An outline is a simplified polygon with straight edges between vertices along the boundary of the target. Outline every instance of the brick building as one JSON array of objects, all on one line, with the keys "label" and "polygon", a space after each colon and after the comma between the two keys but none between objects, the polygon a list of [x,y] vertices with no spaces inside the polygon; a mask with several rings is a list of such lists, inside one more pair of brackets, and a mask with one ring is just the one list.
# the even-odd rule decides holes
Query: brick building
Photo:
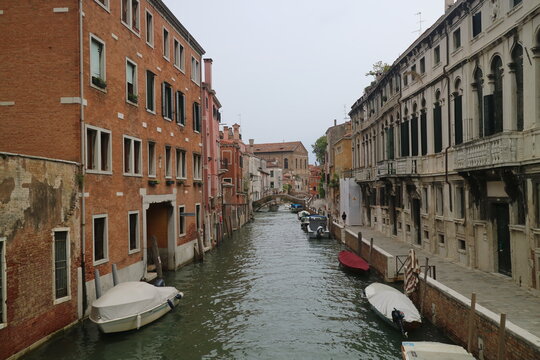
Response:
[{"label": "brick building", "polygon": [[319,193],[319,187],[321,179],[320,180],[322,171],[320,166],[310,165],[308,166],[310,174],[309,179],[309,192],[310,196],[314,197],[318,197]]},{"label": "brick building", "polygon": [[[152,236],[156,236],[163,263],[170,270],[193,259],[197,231],[202,225],[202,187],[201,60],[204,50],[160,0],[97,0],[81,2],[65,0],[55,4],[25,0],[6,0],[1,3],[2,17],[0,28],[5,37],[0,50],[0,118],[2,125],[0,136],[0,151],[80,163],[78,178],[81,185],[81,221],[79,226],[70,229],[70,239],[78,238],[83,249],[79,265],[86,291],[85,308],[95,296],[93,285],[94,268],[101,272],[104,290],[113,285],[110,274],[112,264],[118,265],[120,281],[146,279],[153,276],[147,273],[147,250]],[[8,238],[6,257],[8,264],[12,255]],[[0,333],[2,339],[10,327],[9,323]],[[14,301],[8,292],[6,302]]]},{"label": "brick building", "polygon": [[283,169],[283,179],[289,179],[289,183],[293,186],[292,191],[299,193],[308,193],[309,172],[308,167],[308,152],[301,142],[297,141],[293,142],[253,144],[253,153],[257,156],[266,160],[270,163],[277,163],[279,167]]}]

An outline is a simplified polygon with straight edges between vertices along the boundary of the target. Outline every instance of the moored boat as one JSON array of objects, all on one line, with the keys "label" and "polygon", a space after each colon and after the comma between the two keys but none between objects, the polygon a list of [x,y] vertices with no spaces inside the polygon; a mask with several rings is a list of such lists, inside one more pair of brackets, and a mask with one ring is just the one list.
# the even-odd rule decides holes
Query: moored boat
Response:
[{"label": "moored boat", "polygon": [[473,360],[475,359],[473,355],[469,353],[463,348],[461,346],[441,343],[437,342],[402,342],[401,348],[403,360],[427,360],[431,359],[446,360]]},{"label": "moored boat", "polygon": [[376,313],[378,315],[390,325],[402,332],[403,335],[407,336],[407,331],[413,330],[421,325],[421,316],[417,309],[409,298],[398,290],[385,284],[377,283],[373,283],[365,288],[365,294],[368,301]]},{"label": "moored boat", "polygon": [[308,238],[313,239],[330,238],[330,232],[327,226],[328,220],[326,216],[318,215],[311,215],[308,217],[308,221],[307,228]]},{"label": "moored boat", "polygon": [[300,204],[291,204],[290,209],[292,213],[297,213],[301,211],[302,209],[303,211],[303,206]]},{"label": "moored boat", "polygon": [[350,251],[341,251],[338,255],[338,260],[341,265],[345,268],[349,270],[360,272],[364,272],[369,271],[369,264],[363,259],[354,253]]},{"label": "moored boat", "polygon": [[110,333],[119,332],[137,329],[158,319],[168,312],[177,305],[183,294],[173,287],[157,287],[144,282],[140,282],[133,281],[118,284],[106,292],[99,298],[93,302],[90,315],[90,320],[98,325],[99,329],[105,333]]}]

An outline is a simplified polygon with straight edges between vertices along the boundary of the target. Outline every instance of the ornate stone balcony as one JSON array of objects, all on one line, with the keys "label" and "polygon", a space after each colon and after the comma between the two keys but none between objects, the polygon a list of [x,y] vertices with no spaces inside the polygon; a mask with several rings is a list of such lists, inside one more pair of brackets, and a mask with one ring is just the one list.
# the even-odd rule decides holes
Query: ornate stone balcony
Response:
[{"label": "ornate stone balcony", "polygon": [[371,168],[354,169],[354,177],[356,182],[366,182],[375,180],[374,173],[374,168],[369,167]]},{"label": "ornate stone balcony", "polygon": [[502,133],[483,139],[479,139],[460,145],[455,148],[454,159],[454,170],[480,169],[495,167],[516,165],[522,159],[523,147],[523,133],[509,132],[507,133]]}]

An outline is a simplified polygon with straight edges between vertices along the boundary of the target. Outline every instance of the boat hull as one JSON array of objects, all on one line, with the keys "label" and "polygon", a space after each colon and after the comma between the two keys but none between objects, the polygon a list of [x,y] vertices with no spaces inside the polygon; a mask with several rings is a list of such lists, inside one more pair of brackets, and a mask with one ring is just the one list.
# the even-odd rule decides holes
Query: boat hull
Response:
[{"label": "boat hull", "polygon": [[341,266],[347,270],[361,273],[369,271],[369,264],[364,260],[357,255],[349,251],[341,251],[338,256],[338,260]]},{"label": "boat hull", "polygon": [[311,239],[329,239],[330,237],[330,232],[328,231],[324,231],[323,233],[319,234],[318,235],[316,231],[313,231],[308,228],[308,238]]},{"label": "boat hull", "polygon": [[[167,313],[172,310],[171,305],[166,301],[159,305],[140,314],[131,315],[127,317],[105,321],[89,319],[97,324],[99,329],[104,333],[113,333],[134,330],[138,329],[157,320]],[[180,298],[175,296],[168,299],[175,307],[179,302]],[[140,315],[140,321],[138,321],[138,315]]]}]

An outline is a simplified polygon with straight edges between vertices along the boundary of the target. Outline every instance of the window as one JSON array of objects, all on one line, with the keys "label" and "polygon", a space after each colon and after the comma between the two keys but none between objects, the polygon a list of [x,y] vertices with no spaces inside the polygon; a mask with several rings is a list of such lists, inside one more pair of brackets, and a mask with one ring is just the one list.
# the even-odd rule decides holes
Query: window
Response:
[{"label": "window", "polygon": [[169,60],[170,54],[169,35],[169,33],[167,29],[163,28],[163,56],[168,60]]},{"label": "window", "polygon": [[101,89],[106,89],[105,57],[105,43],[96,37],[92,35],[90,37],[90,62],[91,84]]},{"label": "window", "polygon": [[480,11],[473,15],[472,20],[472,32],[473,38],[480,34],[482,31],[481,13]]},{"label": "window", "polygon": [[201,168],[201,155],[197,154],[193,154],[193,179],[196,180],[200,180],[202,179]]},{"label": "window", "polygon": [[148,175],[151,176],[156,176],[156,162],[155,143],[153,142],[148,142]]},{"label": "window", "polygon": [[156,75],[150,71],[148,69],[146,72],[146,109],[151,112],[155,114],[155,79]]},{"label": "window", "polygon": [[146,11],[146,43],[151,46],[153,47],[154,43],[154,29],[153,16],[150,12]]},{"label": "window", "polygon": [[87,125],[86,130],[86,168],[88,172],[99,173],[111,173],[112,170],[111,165],[111,153],[112,149],[111,140],[111,133],[110,131]]},{"label": "window", "polygon": [[193,127],[194,131],[199,132],[201,131],[200,104],[199,104],[195,102],[193,104]]},{"label": "window", "polygon": [[434,65],[438,65],[440,62],[440,46],[436,46],[434,49]]},{"label": "window", "polygon": [[476,91],[476,106],[475,117],[477,120],[477,124],[479,132],[480,137],[484,136],[484,132],[483,115],[484,111],[483,100],[483,73],[481,69],[477,68],[474,74],[473,91]]},{"label": "window", "polygon": [[[109,10],[109,0],[96,0],[96,2],[102,6],[104,8],[108,10]],[[1,320],[0,322],[1,324]]]},{"label": "window", "polygon": [[419,143],[418,140],[418,119],[416,111],[415,112],[412,117],[410,122],[411,126],[411,155],[413,156],[417,156],[418,154]]},{"label": "window", "polygon": [[94,215],[93,218],[93,235],[94,257],[94,266],[108,261],[108,232],[107,215]]},{"label": "window", "polygon": [[176,149],[176,178],[181,179],[187,178],[186,177],[186,153],[185,151],[180,149]]},{"label": "window", "polygon": [[458,185],[457,187],[456,185],[456,190],[455,194],[456,198],[455,202],[456,206],[456,212],[455,217],[459,219],[463,219],[465,216],[465,193],[464,188],[462,185]]},{"label": "window", "polygon": [[137,91],[137,64],[128,59],[126,59],[126,93],[127,101],[133,104],[137,104],[138,100]]},{"label": "window", "polygon": [[466,241],[461,239],[458,239],[458,250],[462,250],[465,251],[466,249]]},{"label": "window", "polygon": [[142,175],[141,166],[142,157],[141,154],[141,140],[128,136],[124,136],[124,175]]},{"label": "window", "polygon": [[176,114],[175,112],[176,118],[176,122],[177,124],[185,126],[185,96],[182,92],[178,91],[176,93]]},{"label": "window", "polygon": [[408,86],[408,74],[409,73],[405,72],[403,74],[403,84],[404,86]]},{"label": "window", "polygon": [[286,157],[284,160],[284,169],[288,169],[288,160]]},{"label": "window", "polygon": [[172,166],[171,147],[169,146],[165,146],[165,176],[166,178],[170,178],[172,175]]},{"label": "window", "polygon": [[445,215],[444,214],[443,194],[443,189],[442,185],[437,185],[435,186],[436,204],[436,215],[441,216]]},{"label": "window", "polygon": [[425,57],[422,57],[419,62],[420,66],[420,74],[424,74],[425,72]]},{"label": "window", "polygon": [[444,244],[445,242],[445,236],[442,234],[438,234],[438,241],[440,244]]},{"label": "window", "polygon": [[416,79],[417,71],[416,71],[417,69],[416,64],[411,67],[411,80],[413,83]]},{"label": "window", "polygon": [[515,125],[517,130],[523,130],[524,124],[524,102],[523,69],[523,48],[518,44],[516,44],[512,52],[512,59],[513,63],[511,67],[513,71],[515,93],[516,98],[515,111],[516,123]]},{"label": "window", "polygon": [[436,94],[436,101],[435,106],[433,110],[433,118],[434,124],[433,128],[434,134],[434,153],[438,153],[442,151],[443,144],[442,143],[442,110],[440,102],[440,94],[438,91]]},{"label": "window", "polygon": [[196,228],[198,231],[201,227],[201,206],[200,204],[196,204],[195,209],[196,207]]},{"label": "window", "polygon": [[454,50],[459,49],[461,46],[461,34],[460,27],[453,32],[453,46]]},{"label": "window", "polygon": [[0,329],[4,326],[7,321],[6,310],[7,283],[6,279],[7,275],[6,266],[5,253],[6,245],[5,247],[6,242],[6,238],[0,238]]},{"label": "window", "polygon": [[135,252],[139,250],[140,239],[139,226],[139,211],[129,211],[128,214],[128,229],[129,253]]},{"label": "window", "polygon": [[174,66],[183,71],[185,66],[185,61],[184,48],[175,38],[174,41]]},{"label": "window", "polygon": [[191,78],[196,84],[200,84],[200,64],[198,60],[193,57],[192,56],[191,67]]},{"label": "window", "polygon": [[422,191],[421,195],[422,199],[421,198],[422,204],[421,209],[424,214],[427,214],[429,210],[428,205],[428,193],[429,195],[428,188],[426,187],[422,187]]},{"label": "window", "polygon": [[162,87],[162,107],[163,117],[167,120],[172,120],[173,116],[173,91],[171,85],[166,82],[163,82]]},{"label": "window", "polygon": [[138,33],[140,28],[139,23],[140,25],[139,18],[139,0],[122,0],[121,4],[123,5],[121,10],[122,14],[122,22],[129,28]]},{"label": "window", "polygon": [[70,252],[68,234],[68,232],[65,228],[58,231],[54,231],[54,259],[55,299],[61,299],[69,296],[69,278]]},{"label": "window", "polygon": [[401,123],[400,133],[401,135],[401,155],[402,157],[409,156],[409,121],[405,121]]},{"label": "window", "polygon": [[185,217],[184,215],[185,211],[185,206],[181,205],[183,206],[179,206],[178,210],[179,216],[179,236],[182,236],[186,234]]},{"label": "window", "polygon": [[484,132],[488,135],[498,133],[503,131],[503,66],[501,58],[497,56],[493,59],[491,67],[493,83],[493,94],[485,96],[485,114],[487,127]]},{"label": "window", "polygon": [[522,0],[512,0],[512,7],[514,7],[522,3]]}]

